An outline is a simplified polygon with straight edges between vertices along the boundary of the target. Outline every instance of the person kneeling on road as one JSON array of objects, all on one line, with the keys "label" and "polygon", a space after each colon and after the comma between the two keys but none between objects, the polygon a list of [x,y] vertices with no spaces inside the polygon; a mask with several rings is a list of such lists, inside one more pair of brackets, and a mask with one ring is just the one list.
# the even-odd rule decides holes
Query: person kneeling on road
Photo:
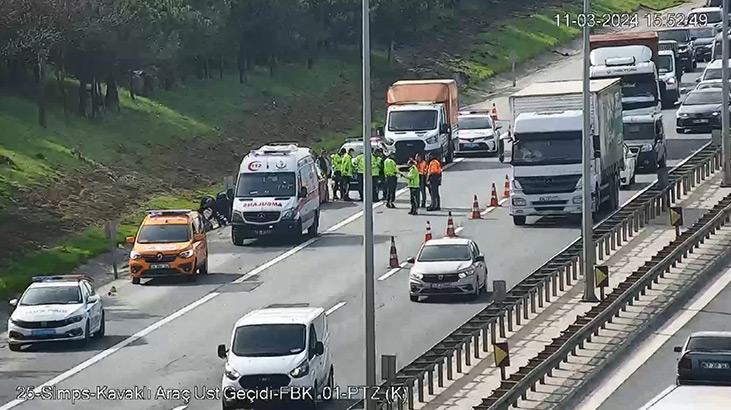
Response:
[{"label": "person kneeling on road", "polygon": [[408,163],[409,167],[408,174],[402,174],[407,180],[407,185],[410,191],[410,199],[411,209],[409,214],[414,215],[418,215],[419,197],[419,173],[416,164],[416,160],[410,159]]},{"label": "person kneeling on road", "polygon": [[386,207],[391,208],[395,208],[395,195],[397,183],[397,178],[398,172],[397,165],[395,161],[395,154],[390,154],[383,162],[383,173],[385,177],[386,195]]}]

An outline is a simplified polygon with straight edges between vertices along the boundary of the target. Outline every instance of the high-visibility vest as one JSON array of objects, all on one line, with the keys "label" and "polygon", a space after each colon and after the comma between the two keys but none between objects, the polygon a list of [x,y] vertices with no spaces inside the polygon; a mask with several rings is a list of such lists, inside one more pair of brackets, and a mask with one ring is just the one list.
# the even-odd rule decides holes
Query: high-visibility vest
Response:
[{"label": "high-visibility vest", "polygon": [[434,159],[429,162],[427,171],[429,176],[430,175],[434,175],[435,174],[440,175],[442,172],[442,167],[440,163],[437,159]]},{"label": "high-visibility vest", "polygon": [[362,153],[355,158],[356,168],[356,173],[360,174],[364,174],[365,170],[365,167],[364,154]]},{"label": "high-visibility vest", "polygon": [[342,176],[351,177],[352,177],[353,173],[353,166],[352,159],[350,155],[346,153],[342,156],[341,160],[340,169]]},{"label": "high-visibility vest", "polygon": [[396,176],[398,173],[397,165],[395,161],[391,158],[386,158],[384,161],[384,172],[385,176]]},{"label": "high-visibility vest", "polygon": [[380,176],[381,173],[382,161],[381,157],[374,155],[372,157],[372,176],[376,177]]},{"label": "high-visibility vest", "polygon": [[339,153],[334,153],[332,154],[331,155],[331,161],[333,172],[340,172],[341,170],[341,164],[342,158]]},{"label": "high-visibility vest", "polygon": [[419,188],[419,175],[417,167],[414,165],[412,165],[409,170],[408,174],[407,175],[407,186],[410,188]]}]

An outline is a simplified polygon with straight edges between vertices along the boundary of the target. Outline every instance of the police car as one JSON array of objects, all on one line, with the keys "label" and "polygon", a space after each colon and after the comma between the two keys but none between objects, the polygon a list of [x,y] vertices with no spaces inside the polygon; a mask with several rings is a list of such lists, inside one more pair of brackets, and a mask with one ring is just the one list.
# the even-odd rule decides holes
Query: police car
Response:
[{"label": "police car", "polygon": [[102,338],[105,332],[105,316],[101,298],[96,293],[93,287],[91,278],[81,275],[64,275],[60,276],[41,276],[33,278],[33,283],[28,287],[20,298],[11,300],[9,304],[15,308],[8,321],[8,346],[11,351],[19,351],[21,346],[39,342],[80,341],[88,342],[92,338]]},{"label": "police car", "polygon": [[499,153],[499,132],[500,126],[493,122],[488,111],[464,111],[459,113],[458,119],[460,132],[457,153],[484,153],[495,154]]}]

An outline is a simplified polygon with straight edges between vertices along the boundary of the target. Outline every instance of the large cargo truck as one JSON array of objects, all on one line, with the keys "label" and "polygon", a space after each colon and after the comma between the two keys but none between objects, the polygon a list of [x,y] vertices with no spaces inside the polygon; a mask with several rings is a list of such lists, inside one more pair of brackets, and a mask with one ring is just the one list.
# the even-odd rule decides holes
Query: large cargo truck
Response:
[{"label": "large cargo truck", "polygon": [[423,154],[432,154],[446,163],[452,163],[458,142],[458,89],[456,81],[451,79],[438,79],[434,80],[401,80],[393,84],[387,91],[387,113],[385,128],[379,131],[384,137],[384,143],[389,153],[395,153],[397,164],[404,164],[418,153]]},{"label": "large cargo truck", "polygon": [[[527,216],[582,214],[582,172],[583,114],[582,81],[559,81],[536,83],[509,97],[509,102],[512,116],[513,144],[511,164],[513,171],[511,190],[510,213],[516,225],[525,225]],[[595,215],[603,204],[612,211],[619,206],[620,172],[624,166],[623,133],[621,85],[619,79],[599,79],[590,82],[591,138],[592,153],[591,164],[592,208]]]}]

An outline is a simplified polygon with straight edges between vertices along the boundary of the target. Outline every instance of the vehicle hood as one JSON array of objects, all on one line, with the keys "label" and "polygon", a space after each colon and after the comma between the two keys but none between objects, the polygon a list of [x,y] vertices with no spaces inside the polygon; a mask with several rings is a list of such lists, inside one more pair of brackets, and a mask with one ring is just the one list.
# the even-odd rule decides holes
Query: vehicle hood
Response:
[{"label": "vehicle hood", "polygon": [[623,114],[624,116],[651,115],[658,112],[657,103],[655,99],[651,97],[628,97],[622,98]]},{"label": "vehicle hood", "polygon": [[[386,143],[389,143],[389,139],[393,141],[416,140],[421,140],[438,135],[438,131],[435,129],[431,130],[423,131],[385,131],[385,137]],[[460,130],[460,135],[462,132]]]},{"label": "vehicle hood", "polygon": [[623,117],[638,116],[652,116],[658,112],[655,105],[648,106],[642,107],[643,106],[633,107],[629,107],[629,109],[623,109]]},{"label": "vehicle hood", "polygon": [[683,113],[687,113],[691,114],[702,113],[702,114],[711,113],[715,111],[721,111],[721,104],[704,104],[702,105],[682,105],[678,110],[678,114]]},{"label": "vehicle hood", "polygon": [[672,72],[668,72],[666,73],[660,73],[659,76],[662,81],[666,82],[670,79],[673,78],[673,79],[675,78],[675,74]]},{"label": "vehicle hood", "polygon": [[513,166],[513,173],[514,177],[552,176],[561,175],[576,175],[582,173],[582,166],[581,162],[573,164],[537,165],[529,165],[517,164]]},{"label": "vehicle hood", "polygon": [[493,137],[495,132],[491,129],[482,129],[484,130],[476,129],[472,129],[468,130],[460,129],[459,132],[459,139],[465,140],[469,140],[478,138]]},{"label": "vehicle hood", "polygon": [[264,357],[245,357],[237,356],[232,353],[228,355],[228,361],[229,365],[242,375],[263,374],[287,374],[303,361],[305,356],[302,352],[298,354],[284,356]]},{"label": "vehicle hood", "polygon": [[639,139],[625,140],[624,142],[630,147],[640,147],[647,144],[653,145],[655,144],[655,140],[651,138],[647,138],[649,139]]},{"label": "vehicle hood", "polygon": [[698,38],[695,40],[694,41],[694,45],[698,46],[699,45],[710,45],[713,43],[714,39],[715,38],[708,38]]},{"label": "vehicle hood", "polygon": [[27,321],[52,321],[63,320],[72,316],[84,308],[84,304],[69,304],[67,305],[53,305],[31,306],[18,306],[13,312],[11,316],[12,319]]},{"label": "vehicle hood", "polygon": [[431,262],[419,262],[417,261],[411,269],[411,273],[430,274],[435,274],[454,273],[470,266],[473,261],[453,261]]},{"label": "vehicle hood", "polygon": [[181,242],[177,243],[152,243],[148,244],[140,243],[136,243],[134,246],[133,251],[140,253],[146,254],[153,253],[165,253],[163,254],[181,252],[185,250],[190,246],[190,242]]},{"label": "vehicle hood", "polygon": [[282,211],[296,207],[297,201],[296,195],[293,197],[273,197],[251,198],[237,198],[234,202],[233,209],[240,212],[259,211]]}]

